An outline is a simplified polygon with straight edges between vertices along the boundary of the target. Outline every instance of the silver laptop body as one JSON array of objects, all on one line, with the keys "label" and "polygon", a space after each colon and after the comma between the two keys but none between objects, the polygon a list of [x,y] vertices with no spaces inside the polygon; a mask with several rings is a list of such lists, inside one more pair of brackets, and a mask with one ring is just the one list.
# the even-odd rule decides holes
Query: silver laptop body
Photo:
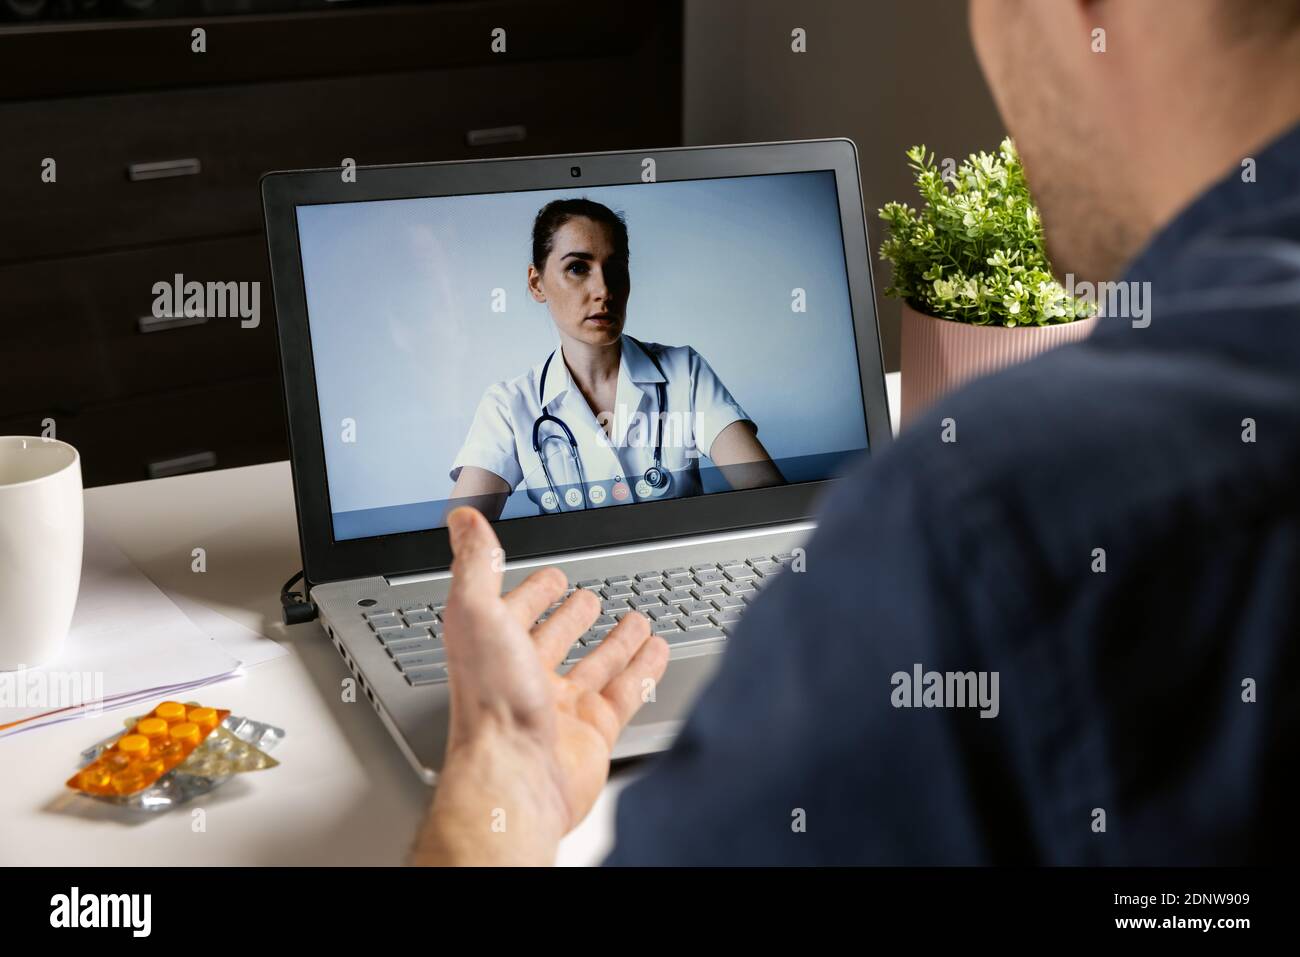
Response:
[{"label": "silver laptop body", "polygon": [[[358,686],[417,771],[431,784],[441,763],[449,723],[447,683],[413,688],[393,665],[390,655],[358,611],[361,602],[373,599],[379,609],[443,603],[451,583],[449,571],[387,579],[381,576],[319,585],[310,591],[325,629],[357,681]],[[635,576],[646,571],[710,564],[747,556],[795,554],[813,528],[812,523],[797,523],[774,529],[749,530],[711,536],[698,536],[665,544],[599,550],[507,564],[503,586],[509,590],[537,567],[552,564],[564,571],[570,582]],[[668,748],[694,700],[718,664],[729,637],[672,647],[669,667],[655,690],[654,701],[644,704],[616,744],[613,759],[627,758]]]}]

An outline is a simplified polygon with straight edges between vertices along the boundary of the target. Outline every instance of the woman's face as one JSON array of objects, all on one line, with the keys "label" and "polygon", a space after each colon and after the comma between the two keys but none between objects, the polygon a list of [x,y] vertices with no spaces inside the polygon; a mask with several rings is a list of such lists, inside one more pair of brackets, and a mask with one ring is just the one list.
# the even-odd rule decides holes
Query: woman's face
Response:
[{"label": "woman's face", "polygon": [[619,341],[625,321],[630,287],[627,258],[615,248],[611,231],[607,226],[585,217],[572,217],[553,234],[552,249],[540,274],[534,265],[529,265],[529,288],[535,300],[547,304],[552,317],[561,333],[590,345],[607,345]]}]

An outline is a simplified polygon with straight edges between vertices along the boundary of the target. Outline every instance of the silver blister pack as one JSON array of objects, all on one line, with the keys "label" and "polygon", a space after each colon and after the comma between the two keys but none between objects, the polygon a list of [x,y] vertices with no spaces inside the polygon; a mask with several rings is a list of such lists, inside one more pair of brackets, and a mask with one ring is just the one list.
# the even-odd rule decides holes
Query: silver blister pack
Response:
[{"label": "silver blister pack", "polygon": [[[123,807],[149,812],[165,811],[216,789],[238,773],[268,769],[279,763],[266,753],[275,748],[285,736],[285,731],[277,726],[231,714],[182,763],[149,787],[132,795],[116,796],[84,795],[91,799]],[[81,752],[82,768],[94,761],[105,748],[122,736],[115,733]],[[127,718],[125,724],[132,728],[139,718]]]}]

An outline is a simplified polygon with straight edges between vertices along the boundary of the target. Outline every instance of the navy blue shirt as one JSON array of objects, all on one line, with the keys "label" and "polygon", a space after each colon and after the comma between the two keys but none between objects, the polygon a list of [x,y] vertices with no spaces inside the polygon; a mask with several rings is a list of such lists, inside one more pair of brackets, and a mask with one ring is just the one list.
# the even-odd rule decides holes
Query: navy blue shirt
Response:
[{"label": "navy blue shirt", "polygon": [[[823,502],[803,573],[785,572],[758,598],[679,737],[620,798],[612,864],[1232,864],[1281,858],[1297,847],[1294,763],[1300,705],[1300,206],[1300,133],[1297,128],[1257,155],[1254,183],[1235,171],[1183,211],[1130,266],[1125,282],[1150,283],[1150,325],[1103,317],[1091,338],[975,383],[941,401],[885,451],[860,463]],[[916,666],[925,671],[998,674],[997,708],[896,707]],[[948,418],[957,441],[943,441]]]}]

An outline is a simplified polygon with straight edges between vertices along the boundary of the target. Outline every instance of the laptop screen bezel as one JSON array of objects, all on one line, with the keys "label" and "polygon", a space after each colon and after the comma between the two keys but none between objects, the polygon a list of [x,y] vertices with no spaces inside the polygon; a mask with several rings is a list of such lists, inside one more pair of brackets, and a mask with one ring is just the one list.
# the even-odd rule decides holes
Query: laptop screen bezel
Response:
[{"label": "laptop screen bezel", "polygon": [[[447,529],[437,528],[349,540],[334,539],[296,211],[303,205],[618,185],[643,182],[644,160],[653,158],[656,182],[830,170],[834,172],[869,448],[877,451],[891,439],[869,246],[862,203],[856,147],[848,138],[718,147],[690,147],[356,168],[354,181],[346,181],[339,168],[268,173],[261,180],[303,566],[306,579],[312,584],[362,577],[407,575],[445,570],[452,561]],[[507,558],[511,560],[795,522],[812,516],[818,496],[835,480],[831,479],[494,522]]]}]

